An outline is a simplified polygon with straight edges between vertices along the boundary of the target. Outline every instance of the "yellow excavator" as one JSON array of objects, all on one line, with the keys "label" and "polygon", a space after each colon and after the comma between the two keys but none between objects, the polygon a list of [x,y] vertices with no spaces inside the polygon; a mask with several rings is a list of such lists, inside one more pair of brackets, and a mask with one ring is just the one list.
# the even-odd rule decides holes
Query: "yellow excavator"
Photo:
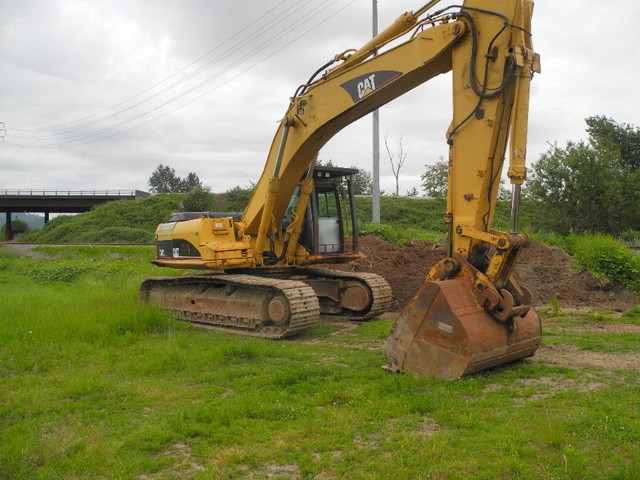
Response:
[{"label": "yellow excavator", "polygon": [[[388,309],[392,291],[381,277],[369,273],[341,272],[309,265],[346,262],[357,257],[357,227],[350,183],[353,170],[314,166],[320,147],[344,127],[438,75],[453,72],[453,119],[445,135],[450,149],[445,221],[448,229],[448,256],[431,270],[422,287],[393,324],[386,346],[389,370],[450,379],[533,355],[541,342],[540,319],[531,304],[531,294],[512,273],[528,237],[517,233],[520,188],[526,176],[525,158],[530,83],[535,72],[540,72],[539,57],[533,50],[531,36],[532,0],[467,0],[461,5],[432,10],[440,0],[433,0],[414,12],[407,12],[361,48],[339,54],[297,89],[277,130],[263,172],[244,213],[182,212],[157,228],[157,265],[174,268],[209,270],[206,274],[150,278],[141,285],[141,298],[163,305],[181,318],[202,326],[268,338],[284,338],[312,327],[320,313],[334,313],[360,319],[373,318]],[[491,228],[508,143],[508,176],[512,185],[512,224],[509,234]],[[339,200],[349,197],[346,207]]]}]

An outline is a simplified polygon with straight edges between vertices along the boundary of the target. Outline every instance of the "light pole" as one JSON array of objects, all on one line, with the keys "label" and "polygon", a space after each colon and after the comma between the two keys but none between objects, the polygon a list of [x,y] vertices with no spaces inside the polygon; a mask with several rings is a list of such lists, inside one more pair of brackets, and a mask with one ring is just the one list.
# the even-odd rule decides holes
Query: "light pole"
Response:
[{"label": "light pole", "polygon": [[[377,108],[373,113],[373,162],[372,175],[373,179],[372,206],[372,222],[376,223],[380,223],[380,173],[379,169],[380,153],[379,128],[379,111]],[[377,0],[372,0],[373,14],[373,37],[377,36],[378,32],[378,23]]]}]

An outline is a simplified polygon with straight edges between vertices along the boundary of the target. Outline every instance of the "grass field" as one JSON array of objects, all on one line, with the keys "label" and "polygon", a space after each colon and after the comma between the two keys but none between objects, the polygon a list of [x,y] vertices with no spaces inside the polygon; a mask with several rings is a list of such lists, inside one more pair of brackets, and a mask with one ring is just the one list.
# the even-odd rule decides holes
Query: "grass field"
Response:
[{"label": "grass field", "polygon": [[[538,357],[452,382],[418,379],[381,370],[385,361],[384,344],[391,322],[389,318],[358,324],[324,317],[312,331],[288,341],[266,341],[195,329],[136,299],[141,279],[168,272],[148,264],[153,249],[142,247],[99,247],[39,248],[25,256],[0,247],[0,478],[9,479],[437,479],[640,479],[640,374],[637,369],[553,366]],[[545,346],[568,345],[581,351],[638,354],[638,335],[619,332],[592,334],[591,325],[640,325],[639,308],[618,319],[607,313],[565,313],[555,304],[545,311]]]}]

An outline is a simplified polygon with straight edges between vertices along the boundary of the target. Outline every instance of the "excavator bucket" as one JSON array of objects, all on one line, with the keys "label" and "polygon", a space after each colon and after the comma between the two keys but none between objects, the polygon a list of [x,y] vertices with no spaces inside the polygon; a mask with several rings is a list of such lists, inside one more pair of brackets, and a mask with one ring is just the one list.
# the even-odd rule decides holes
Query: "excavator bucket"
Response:
[{"label": "excavator bucket", "polygon": [[[456,379],[464,375],[483,370],[533,355],[541,343],[541,325],[539,316],[530,305],[513,309],[521,315],[500,315],[504,320],[499,320],[485,308],[487,304],[470,275],[461,275],[455,278],[439,281],[427,280],[402,312],[392,327],[387,343],[388,371],[409,371],[420,377],[434,377],[442,379]],[[516,279],[512,276],[512,281],[521,289]]]}]

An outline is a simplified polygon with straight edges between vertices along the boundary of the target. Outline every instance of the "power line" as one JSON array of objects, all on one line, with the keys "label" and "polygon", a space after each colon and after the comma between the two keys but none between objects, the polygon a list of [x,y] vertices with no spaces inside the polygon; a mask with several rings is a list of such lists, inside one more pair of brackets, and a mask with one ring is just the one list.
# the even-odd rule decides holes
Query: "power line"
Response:
[{"label": "power line", "polygon": [[[32,148],[50,148],[85,144],[113,137],[127,132],[157,120],[184,107],[205,96],[224,85],[234,80],[263,62],[288,46],[290,42],[286,43],[268,55],[257,61],[234,76],[211,89],[182,104],[143,123],[107,135],[103,135],[129,124],[161,109],[199,89],[225,73],[253,58],[279,41],[283,40],[308,23],[316,15],[326,10],[339,0],[333,0],[333,2],[326,3],[320,7],[316,6],[300,18],[295,20],[295,26],[286,26],[270,38],[258,48],[240,58],[230,65],[185,91],[165,102],[151,109],[145,111],[127,120],[94,132],[85,132],[68,138],[61,142],[37,146]],[[345,5],[308,29],[303,33],[295,38],[294,41],[302,37],[342,11],[356,1],[352,0]],[[30,145],[12,143],[12,145],[31,147]]]},{"label": "power line", "polygon": [[[250,70],[256,67],[288,46],[284,45],[267,56],[251,65],[244,70],[224,82],[177,107],[143,123],[131,127],[127,129],[96,140],[91,140],[81,143],[76,145],[91,143],[94,141],[106,140],[141,127],[158,120],[192,103],[209,94],[239,77]],[[306,32],[295,39],[296,40],[302,37],[342,11],[355,2],[357,0],[351,0],[348,4],[338,10],[322,21],[312,27]]]},{"label": "power line", "polygon": [[[11,127],[10,130],[27,132],[28,131],[53,131],[71,129],[77,128],[68,126],[84,121],[111,111],[126,104],[131,101],[136,99],[158,87],[184,72],[219,49],[226,44],[246,31],[277,10],[283,4],[290,0],[281,0],[278,4],[273,7],[246,26],[202,55],[168,77],[141,91],[113,106],[101,111],[79,119],[48,127],[26,128],[17,128]],[[90,122],[85,124],[80,124],[79,127],[86,125],[91,126],[97,122]],[[193,76],[194,72],[191,72],[183,81]],[[196,72],[200,72],[203,67],[200,67]],[[209,65],[216,62],[211,61],[206,65]],[[291,6],[284,11],[291,10]],[[273,23],[273,19],[266,24]],[[264,28],[264,25],[257,30]]]}]

